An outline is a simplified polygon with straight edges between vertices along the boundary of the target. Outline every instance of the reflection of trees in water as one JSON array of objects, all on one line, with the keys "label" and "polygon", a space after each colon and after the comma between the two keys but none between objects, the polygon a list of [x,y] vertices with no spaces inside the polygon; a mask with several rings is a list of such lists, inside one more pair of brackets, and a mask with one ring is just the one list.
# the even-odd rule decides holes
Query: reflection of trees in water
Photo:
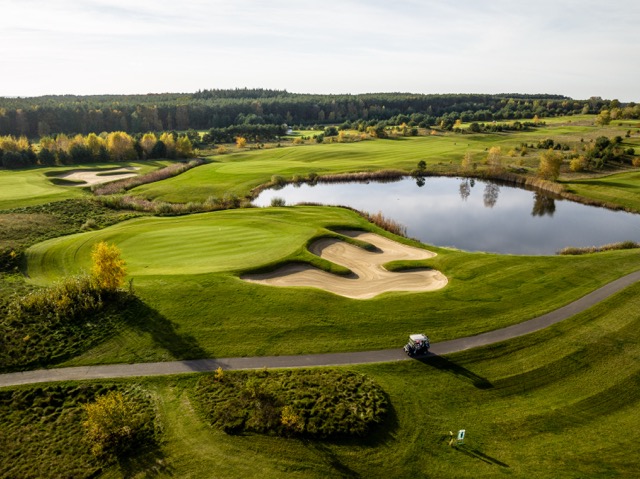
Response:
[{"label": "reflection of trees in water", "polygon": [[533,216],[542,216],[547,215],[551,217],[554,215],[556,207],[554,198],[550,196],[546,195],[542,193],[536,192],[534,195],[534,203],[533,208],[531,214]]},{"label": "reflection of trees in water", "polygon": [[494,183],[487,183],[484,190],[483,199],[485,207],[493,208],[497,202],[499,195],[500,189],[498,185]]},{"label": "reflection of trees in water", "polygon": [[417,177],[416,178],[416,185],[419,187],[423,187],[425,184],[425,178],[421,176]]},{"label": "reflection of trees in water", "polygon": [[459,186],[459,190],[460,196],[463,201],[466,201],[469,196],[471,191],[471,187],[468,180],[464,180],[466,181],[461,182]]}]

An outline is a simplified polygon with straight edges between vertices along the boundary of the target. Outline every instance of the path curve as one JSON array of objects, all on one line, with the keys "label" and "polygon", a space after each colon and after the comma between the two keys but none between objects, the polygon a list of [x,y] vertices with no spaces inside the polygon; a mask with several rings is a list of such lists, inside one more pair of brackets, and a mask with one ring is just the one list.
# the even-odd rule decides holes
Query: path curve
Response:
[{"label": "path curve", "polygon": [[[277,356],[207,359],[165,362],[87,366],[30,371],[4,374],[0,375],[0,387],[47,382],[168,375],[212,371],[220,367],[226,370],[271,368],[289,368],[348,365],[409,360],[399,345],[396,349],[371,351],[290,356]],[[448,354],[488,345],[538,331],[580,313],[640,280],[640,270],[614,281],[561,308],[539,317],[511,326],[477,335],[432,344],[429,354],[436,355]]]}]

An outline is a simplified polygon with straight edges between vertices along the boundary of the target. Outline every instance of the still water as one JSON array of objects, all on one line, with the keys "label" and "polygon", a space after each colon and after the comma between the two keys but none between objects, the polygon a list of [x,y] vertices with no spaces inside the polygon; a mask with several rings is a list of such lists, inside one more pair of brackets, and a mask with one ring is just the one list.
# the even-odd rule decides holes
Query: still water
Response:
[{"label": "still water", "polygon": [[391,218],[407,227],[407,235],[428,244],[453,247],[469,251],[482,251],[511,254],[542,255],[553,254],[567,246],[599,246],[604,244],[629,240],[640,241],[640,215],[594,207],[555,198],[542,193],[480,180],[442,177],[430,177],[422,179],[407,178],[391,183],[374,182],[306,185],[289,185],[278,190],[265,190],[254,201],[255,206],[269,206],[273,197],[283,198],[288,206],[303,202],[348,206],[371,213],[382,212],[385,217]]}]

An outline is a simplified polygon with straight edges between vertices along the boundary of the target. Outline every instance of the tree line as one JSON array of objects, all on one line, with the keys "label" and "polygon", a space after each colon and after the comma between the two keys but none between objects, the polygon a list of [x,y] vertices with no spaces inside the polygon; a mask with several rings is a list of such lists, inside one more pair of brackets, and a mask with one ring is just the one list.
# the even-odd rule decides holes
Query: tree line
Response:
[{"label": "tree line", "polygon": [[61,134],[41,138],[37,147],[25,136],[16,137],[11,135],[0,136],[0,166],[9,169],[23,168],[38,165],[44,166],[67,165],[114,161],[129,161],[165,158],[190,158],[194,156],[192,140],[185,134],[179,135],[174,132],[165,132],[158,135],[152,132],[133,136],[121,130],[109,133],[68,136]]},{"label": "tree line", "polygon": [[[437,125],[442,121],[452,124],[458,119],[467,122],[481,122],[530,119],[536,116],[547,117],[585,113],[598,113],[604,109],[618,113],[621,118],[628,116],[640,118],[640,107],[634,104],[623,105],[616,100],[603,100],[597,96],[586,100],[575,100],[562,95],[478,94],[453,94],[431,95],[403,93],[376,93],[356,95],[319,95],[290,93],[285,90],[236,89],[232,90],[204,90],[188,94],[176,93],[141,95],[47,96],[23,98],[0,98],[0,135],[26,136],[33,138],[59,133],[72,134],[83,134],[120,131],[132,134],[154,131],[223,129],[235,125],[249,124],[276,125],[324,125],[359,121],[370,122],[387,121],[399,115],[410,117],[416,124]],[[418,120],[414,115],[422,115]]]}]

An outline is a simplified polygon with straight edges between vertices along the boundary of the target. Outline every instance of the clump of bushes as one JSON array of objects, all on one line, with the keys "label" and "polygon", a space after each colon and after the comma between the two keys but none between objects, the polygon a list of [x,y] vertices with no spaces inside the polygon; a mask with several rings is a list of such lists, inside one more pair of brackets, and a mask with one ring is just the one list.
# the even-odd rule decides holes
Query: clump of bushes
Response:
[{"label": "clump of bushes", "polygon": [[567,247],[557,252],[560,255],[579,255],[602,252],[606,251],[634,249],[640,248],[640,243],[629,241],[625,241],[623,242],[613,243],[600,246],[580,247]]},{"label": "clump of bushes", "polygon": [[380,210],[377,214],[372,214],[365,212],[360,212],[361,215],[370,222],[385,230],[397,235],[406,237],[407,231],[406,226],[392,219],[385,217]]},{"label": "clump of bushes", "polygon": [[240,198],[233,194],[227,193],[221,198],[217,198],[212,196],[203,202],[174,203],[170,203],[162,201],[150,201],[140,197],[125,195],[116,195],[102,196],[97,198],[100,203],[106,207],[118,210],[130,210],[158,215],[171,216],[184,215],[194,213],[207,212],[242,207],[248,205],[248,201]]},{"label": "clump of bushes", "polygon": [[200,411],[211,425],[230,433],[252,432],[272,435],[314,437],[318,438],[362,436],[370,432],[375,425],[383,421],[389,406],[384,391],[365,375],[328,369],[318,370],[263,371],[255,372],[236,371],[223,373],[219,371],[202,377],[197,384],[194,395]]},{"label": "clump of bushes", "polygon": [[91,448],[93,455],[103,459],[110,459],[127,455],[136,447],[154,438],[154,422],[152,410],[149,403],[149,399],[140,394],[127,394],[117,390],[113,390],[103,395],[96,397],[94,401],[82,405],[87,419],[82,423],[85,428],[85,437]]}]

